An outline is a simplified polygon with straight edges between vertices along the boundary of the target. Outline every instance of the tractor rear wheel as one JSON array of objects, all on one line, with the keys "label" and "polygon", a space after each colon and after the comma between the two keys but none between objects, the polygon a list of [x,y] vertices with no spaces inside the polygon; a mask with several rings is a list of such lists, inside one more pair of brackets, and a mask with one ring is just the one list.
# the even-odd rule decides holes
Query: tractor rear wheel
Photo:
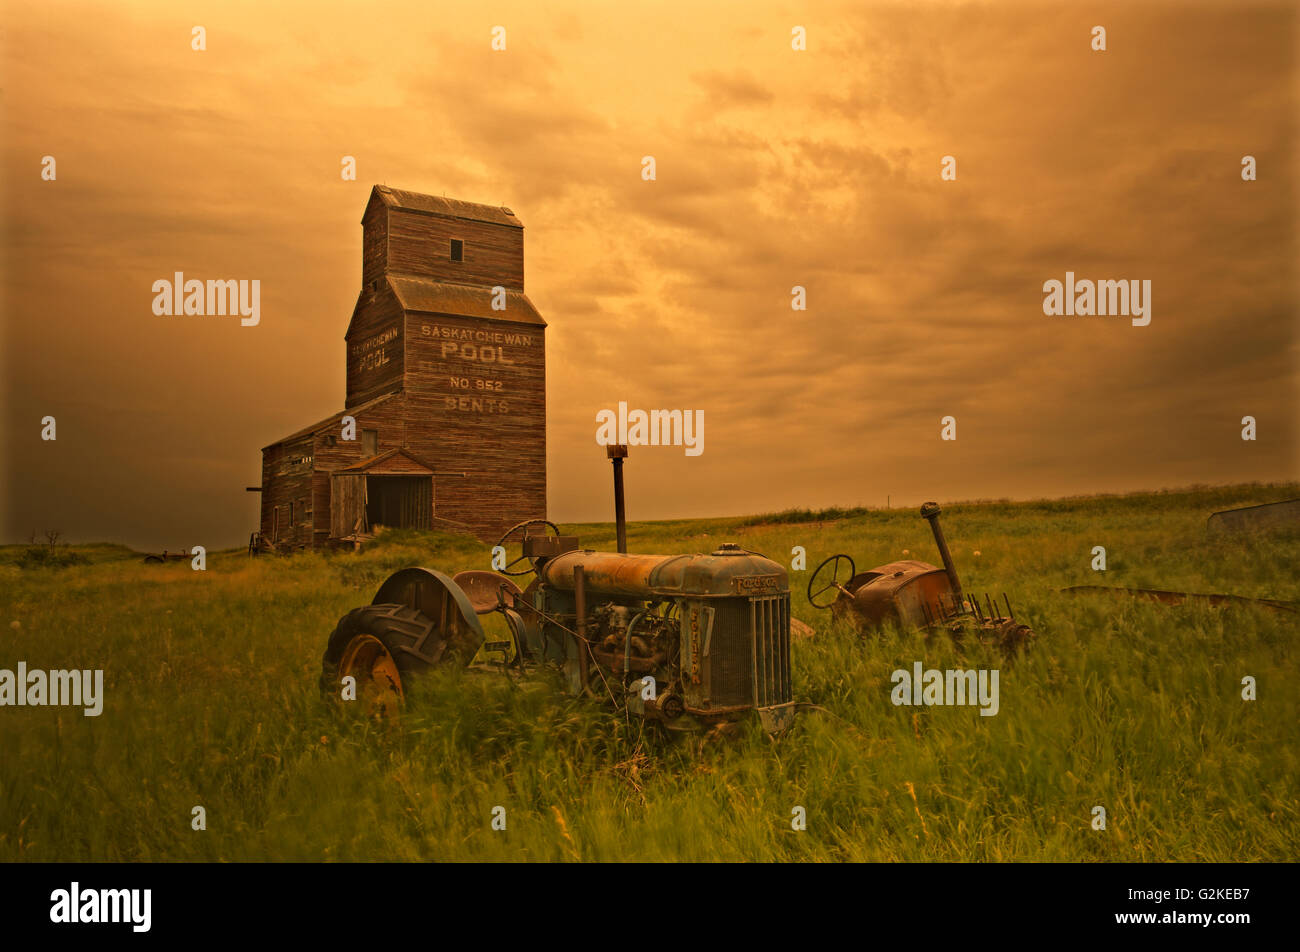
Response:
[{"label": "tractor rear wheel", "polygon": [[435,621],[417,610],[401,604],[372,604],[351,611],[341,619],[331,636],[322,660],[321,691],[328,699],[345,697],[343,679],[349,676],[355,678],[355,697],[372,716],[389,716],[401,708],[411,678],[432,667],[448,655],[448,644],[435,630]]}]

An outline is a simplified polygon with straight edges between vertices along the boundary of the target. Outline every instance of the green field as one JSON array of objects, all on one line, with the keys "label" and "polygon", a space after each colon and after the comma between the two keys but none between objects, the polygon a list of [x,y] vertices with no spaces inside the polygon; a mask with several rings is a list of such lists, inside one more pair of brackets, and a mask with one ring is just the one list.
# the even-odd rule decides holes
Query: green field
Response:
[{"label": "green field", "polygon": [[[775,743],[750,724],[731,737],[673,739],[594,701],[564,697],[551,674],[523,686],[497,675],[448,669],[423,680],[397,723],[373,723],[322,704],[317,685],[324,642],[341,614],[368,601],[388,572],[412,563],[454,570],[487,567],[487,547],[449,534],[388,533],[363,553],[249,558],[242,552],[211,553],[204,573],[184,562],[148,566],[124,547],[73,547],[90,561],[56,568],[23,561],[26,546],[0,548],[0,668],[103,668],[106,694],[102,716],[85,718],[79,708],[0,707],[0,861],[570,860],[874,860],[1289,861],[1297,858],[1300,824],[1298,617],[1253,606],[1216,607],[1059,596],[1064,585],[1096,584],[1300,599],[1300,533],[1208,538],[1205,517],[1215,509],[1300,496],[1298,485],[1271,485],[1022,503],[955,503],[944,507],[949,542],[968,591],[1003,593],[1039,634],[1033,648],[1011,662],[991,650],[894,630],[863,640],[806,603],[807,572],[791,572],[795,616],[815,626],[816,637],[793,644],[795,696],[827,710],[802,712],[793,731]],[[832,552],[851,552],[860,569],[908,556],[938,562],[927,525],[911,509],[631,524],[631,552],[698,552],[730,539],[789,565],[792,546],[805,546],[810,569]],[[890,673],[920,660],[928,667],[1000,668],[1000,712],[983,718],[974,707],[894,707]],[[589,547],[613,549],[612,526],[562,526]],[[1096,544],[1108,550],[1106,573],[1089,569]],[[791,829],[793,807],[806,808],[807,830]],[[1242,700],[1244,676],[1256,678],[1258,699]],[[207,829],[190,828],[195,805],[206,809]],[[1097,804],[1108,812],[1104,832],[1090,825]],[[505,807],[506,830],[490,826],[496,806]]]}]

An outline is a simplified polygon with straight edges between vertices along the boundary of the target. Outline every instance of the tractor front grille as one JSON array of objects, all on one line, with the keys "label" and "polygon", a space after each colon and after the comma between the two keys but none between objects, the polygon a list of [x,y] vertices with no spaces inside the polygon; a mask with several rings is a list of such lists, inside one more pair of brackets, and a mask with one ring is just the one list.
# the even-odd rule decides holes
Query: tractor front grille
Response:
[{"label": "tractor front grille", "polygon": [[717,602],[707,649],[709,665],[708,702],[710,707],[740,707],[752,704],[752,637],[743,599],[729,598]]},{"label": "tractor front grille", "polygon": [[753,702],[758,708],[789,702],[792,694],[790,664],[790,595],[784,594],[750,598],[750,625],[752,650]]},{"label": "tractor front grille", "polygon": [[763,707],[788,702],[791,696],[790,667],[790,595],[784,594],[721,599],[714,603],[711,629],[704,639],[708,668],[706,706],[710,708]]}]

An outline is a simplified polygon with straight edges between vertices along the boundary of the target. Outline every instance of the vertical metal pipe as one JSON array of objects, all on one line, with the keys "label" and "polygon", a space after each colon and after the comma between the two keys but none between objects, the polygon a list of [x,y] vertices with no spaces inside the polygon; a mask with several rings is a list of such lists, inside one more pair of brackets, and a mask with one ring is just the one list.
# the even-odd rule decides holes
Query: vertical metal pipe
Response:
[{"label": "vertical metal pipe", "polygon": [[616,526],[617,552],[627,554],[626,531],[626,520],[623,475],[623,463],[628,454],[626,445],[612,445],[607,447],[607,454],[613,464],[615,514]]},{"label": "vertical metal pipe", "polygon": [[941,527],[939,523],[940,507],[936,502],[926,502],[921,508],[920,513],[929,523],[954,595],[959,600],[963,595],[961,585]]},{"label": "vertical metal pipe", "polygon": [[613,462],[617,551],[622,554],[627,554],[625,501],[623,475],[623,459],[617,457]]}]

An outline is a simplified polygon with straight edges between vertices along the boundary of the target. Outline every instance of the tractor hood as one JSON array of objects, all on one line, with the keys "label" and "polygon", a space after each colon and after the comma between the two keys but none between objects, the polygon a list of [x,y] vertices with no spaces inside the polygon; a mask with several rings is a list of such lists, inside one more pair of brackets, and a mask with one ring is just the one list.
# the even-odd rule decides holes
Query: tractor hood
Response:
[{"label": "tractor hood", "polygon": [[583,566],[588,592],[637,597],[666,596],[697,597],[778,594],[788,592],[788,577],[784,566],[732,544],[724,544],[712,553],[680,556],[636,555],[586,550],[571,551],[548,560],[538,569],[542,583],[564,590],[574,589],[574,568]]}]

